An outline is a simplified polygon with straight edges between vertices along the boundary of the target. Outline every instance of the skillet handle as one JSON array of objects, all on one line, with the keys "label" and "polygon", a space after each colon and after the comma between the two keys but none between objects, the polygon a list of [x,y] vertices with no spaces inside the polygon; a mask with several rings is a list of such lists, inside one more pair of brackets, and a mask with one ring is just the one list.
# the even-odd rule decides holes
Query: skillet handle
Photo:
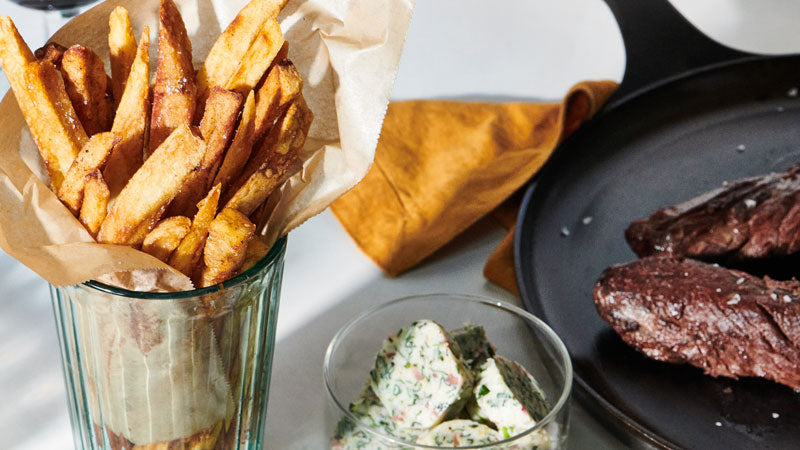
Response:
[{"label": "skillet handle", "polygon": [[755,57],[755,55],[739,51],[718,43],[705,35],[688,21],[666,0],[605,0],[615,17],[623,38],[626,55],[626,66],[622,82],[605,109],[609,109],[637,92],[661,83],[677,76],[689,74],[699,69],[722,63]]}]

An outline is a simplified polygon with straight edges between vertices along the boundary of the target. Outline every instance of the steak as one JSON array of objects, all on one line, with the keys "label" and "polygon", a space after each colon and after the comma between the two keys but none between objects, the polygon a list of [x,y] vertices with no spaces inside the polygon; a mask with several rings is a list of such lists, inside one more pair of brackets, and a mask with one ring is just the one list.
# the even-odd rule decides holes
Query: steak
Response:
[{"label": "steak", "polygon": [[739,180],[678,205],[657,211],[647,219],[634,221],[626,231],[625,236],[631,248],[640,257],[658,254],[666,254],[678,257],[686,256],[711,262],[735,263],[790,255],[800,251],[800,164],[786,172]]},{"label": "steak", "polygon": [[594,300],[600,316],[609,323],[625,342],[653,359],[673,363],[687,363],[703,369],[708,375],[732,377],[763,377],[800,390],[800,284],[796,281],[775,281],[768,278],[761,279],[745,273],[689,259],[680,260],[667,256],[653,256],[606,269],[594,286]]}]

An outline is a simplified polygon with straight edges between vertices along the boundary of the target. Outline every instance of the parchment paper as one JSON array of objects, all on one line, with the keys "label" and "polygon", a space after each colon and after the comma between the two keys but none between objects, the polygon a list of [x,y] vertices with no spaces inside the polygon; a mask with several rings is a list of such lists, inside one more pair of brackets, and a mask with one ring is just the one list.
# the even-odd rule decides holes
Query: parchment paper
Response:
[{"label": "parchment paper", "polygon": [[[290,0],[279,19],[290,47],[289,56],[304,77],[304,94],[316,117],[305,147],[287,182],[271,197],[263,211],[260,232],[269,244],[323,210],[333,201],[358,183],[371,165],[413,8],[413,0]],[[127,247],[97,244],[48,188],[38,154],[12,92],[8,92],[0,106],[0,247],[54,285],[73,285],[92,279],[113,281],[125,288],[146,291],[183,290],[191,289],[191,281],[152,256]],[[130,11],[134,32],[138,39],[144,25],[150,25],[152,43],[157,41],[158,0],[117,0],[106,2],[77,17],[56,33],[51,40],[66,46],[78,43],[91,47],[108,62],[108,15],[115,6],[122,5]],[[243,0],[175,0],[182,12],[193,46],[193,56],[197,68],[219,34],[247,2]],[[156,272],[156,276],[136,275],[112,276],[115,272]],[[151,46],[151,71],[155,66],[157,47]],[[125,280],[140,280],[135,284],[125,284]]]},{"label": "parchment paper", "polygon": [[[253,376],[240,374],[245,361],[258,358],[248,346],[264,333],[259,324],[265,299],[258,286],[240,286],[182,302],[126,299],[87,289],[66,287],[58,291],[57,311],[71,340],[64,351],[73,353],[72,363],[81,366],[67,372],[86,403],[97,433],[102,425],[114,448],[142,445],[171,446],[206,438],[208,446],[219,445],[227,429],[235,418],[234,411],[256,400],[239,393],[242,384],[255,383]],[[286,184],[271,198],[263,210],[260,232],[268,244],[322,210],[365,176],[372,160],[411,14],[413,0],[291,0],[279,19],[291,49],[289,55],[304,77],[304,95],[316,116],[308,141]],[[128,247],[97,244],[48,188],[38,153],[11,91],[0,104],[0,247],[55,286],[71,286],[94,278],[134,290],[163,291],[192,289],[189,280],[153,257]],[[156,42],[158,0],[122,0],[105,2],[70,22],[51,39],[66,46],[78,43],[91,47],[107,60],[108,15],[117,4],[128,8],[137,39],[144,25],[151,26],[151,41]],[[193,44],[194,63],[198,67],[214,41],[247,1],[243,0],[177,0]],[[214,315],[197,310],[209,302],[216,305]],[[157,46],[151,44],[151,62],[156,61]]]}]

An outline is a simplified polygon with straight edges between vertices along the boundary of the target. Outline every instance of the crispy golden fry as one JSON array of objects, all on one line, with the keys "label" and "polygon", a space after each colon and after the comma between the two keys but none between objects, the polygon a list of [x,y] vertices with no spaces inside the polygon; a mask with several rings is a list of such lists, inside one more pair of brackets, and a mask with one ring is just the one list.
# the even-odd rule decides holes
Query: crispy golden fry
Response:
[{"label": "crispy golden fry", "polygon": [[117,195],[143,163],[145,139],[149,122],[150,101],[149,94],[149,28],[145,26],[135,58],[128,76],[127,81],[112,127],[112,132],[119,136],[121,141],[113,150],[104,169],[104,177],[113,196]]},{"label": "crispy golden fry", "polygon": [[61,68],[61,62],[63,55],[67,48],[55,42],[51,42],[35,51],[34,54],[37,60],[41,62],[51,62],[59,71]]},{"label": "crispy golden fry", "polygon": [[274,18],[270,18],[263,25],[261,30],[242,59],[238,69],[226,83],[225,88],[245,94],[255,88],[281,49],[285,41],[279,24]]},{"label": "crispy golden fry", "polygon": [[266,243],[256,236],[251,240],[246,249],[244,261],[237,274],[241,274],[249,269],[264,258],[269,252],[270,248]]},{"label": "crispy golden fry", "polygon": [[235,209],[249,216],[262,204],[283,179],[291,164],[297,157],[304,144],[308,131],[313,120],[313,115],[301,95],[288,109],[284,115],[270,131],[255,155],[250,160],[232,190],[229,200],[225,203],[225,207]]},{"label": "crispy golden fry", "polygon": [[205,171],[208,179],[204,188],[208,189],[220,166],[224,153],[232,139],[244,98],[244,96],[234,91],[227,91],[216,86],[212,91],[206,106],[205,113],[200,125],[201,132],[208,146],[201,168]]},{"label": "crispy golden fry", "polygon": [[301,94],[303,83],[300,75],[293,63],[289,60],[283,60],[273,65],[266,78],[256,92],[256,100],[255,139],[257,140],[263,137],[278,117],[285,112],[291,102]]},{"label": "crispy golden fry", "polygon": [[185,180],[200,162],[205,151],[205,144],[202,139],[194,135],[189,126],[181,126],[174,131],[131,178],[116,199],[101,227],[98,240],[105,243],[137,245],[142,244],[138,239],[132,240],[138,232],[137,228],[148,218],[154,221],[159,219],[158,214],[178,193]]},{"label": "crispy golden fry", "polygon": [[235,210],[226,208],[209,224],[208,236],[204,251],[204,265],[200,279],[200,287],[208,287],[225,281],[233,276],[242,266],[245,260],[247,246],[254,236],[255,226],[246,216]]},{"label": "crispy golden fry", "polygon": [[188,217],[182,216],[174,216],[160,221],[152,231],[145,237],[142,247],[142,251],[151,255],[164,262],[168,261],[172,253],[178,246],[191,229],[192,221]]},{"label": "crispy golden fry", "polygon": [[155,227],[166,210],[166,207],[160,208],[139,224],[135,229],[129,240],[132,242],[142,243],[146,237]]},{"label": "crispy golden fry", "polygon": [[68,97],[61,77],[53,64],[48,62],[37,62],[29,47],[24,42],[10,18],[0,15],[0,63],[14,93],[47,169],[52,187],[57,190],[74,159],[88,139]]},{"label": "crispy golden fry", "polygon": [[217,184],[202,201],[197,205],[198,211],[193,220],[190,232],[186,235],[169,259],[169,265],[188,276],[191,277],[195,268],[201,257],[208,233],[208,227],[213,220],[216,214],[219,202],[221,187]]},{"label": "crispy golden fry", "polygon": [[230,146],[225,154],[224,159],[219,169],[213,182],[214,185],[221,184],[223,193],[228,189],[230,185],[240,173],[245,166],[252,151],[255,139],[255,122],[254,122],[256,110],[255,103],[255,96],[252,90],[246,100],[238,127],[236,133]]},{"label": "crispy golden fry", "polygon": [[195,73],[192,63],[192,47],[179,11],[172,0],[161,0],[159,19],[158,59],[155,83],[153,89],[153,103],[149,146],[150,152],[157,148],[176,127],[183,125],[191,125],[194,117],[196,105],[196,88]]},{"label": "crispy golden fry", "polygon": [[137,53],[137,46],[131,25],[128,11],[124,7],[118,6],[111,13],[109,19],[109,30],[108,41],[110,52],[110,58],[112,89],[115,105],[119,105],[123,94],[128,76]]},{"label": "crispy golden fry", "polygon": [[199,168],[187,179],[178,195],[168,209],[168,215],[195,215],[197,202],[203,198],[209,189],[233,134],[243,97],[239,94],[215,86],[206,105],[205,112],[200,128],[203,137],[207,145],[205,154]]},{"label": "crispy golden fry", "polygon": [[224,86],[238,70],[237,64],[231,64],[231,61],[242,61],[262,29],[264,23],[270,18],[276,17],[288,0],[251,0],[241,11],[215,42],[197,76],[199,99],[199,104],[198,108],[202,108],[211,88],[215,86]]},{"label": "crispy golden fry", "polygon": [[74,45],[64,52],[61,63],[61,71],[68,95],[87,135],[91,136],[98,133],[110,130],[114,115],[112,98],[107,95],[108,79],[103,62],[98,55],[89,48],[79,45]]},{"label": "crispy golden fry", "polygon": [[110,132],[95,134],[87,143],[75,159],[67,173],[61,186],[56,193],[58,197],[70,210],[75,216],[79,213],[83,199],[85,183],[89,174],[102,168],[113,148],[120,141]]},{"label": "crispy golden fry", "polygon": [[84,193],[84,197],[80,211],[79,220],[95,239],[99,230],[106,216],[110,195],[108,188],[99,170],[95,170],[87,175],[85,179]]}]

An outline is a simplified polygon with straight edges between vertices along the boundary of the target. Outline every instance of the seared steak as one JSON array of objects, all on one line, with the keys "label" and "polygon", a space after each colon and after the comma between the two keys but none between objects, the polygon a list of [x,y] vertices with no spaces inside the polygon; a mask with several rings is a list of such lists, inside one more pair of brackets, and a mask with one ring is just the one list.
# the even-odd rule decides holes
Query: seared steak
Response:
[{"label": "seared steak", "polygon": [[800,390],[800,283],[795,281],[785,282],[757,278],[746,273],[688,259],[680,260],[664,256],[654,256],[606,269],[594,286],[594,300],[599,313],[627,343],[653,359],[674,363],[688,363],[703,369],[708,375],[733,377],[764,377]]},{"label": "seared steak", "polygon": [[793,254],[800,251],[800,164],[787,172],[735,181],[722,188],[712,191],[681,204],[657,211],[647,219],[634,221],[625,232],[626,238],[633,251],[640,257],[663,253],[678,257],[686,256],[711,262],[738,262]]}]

